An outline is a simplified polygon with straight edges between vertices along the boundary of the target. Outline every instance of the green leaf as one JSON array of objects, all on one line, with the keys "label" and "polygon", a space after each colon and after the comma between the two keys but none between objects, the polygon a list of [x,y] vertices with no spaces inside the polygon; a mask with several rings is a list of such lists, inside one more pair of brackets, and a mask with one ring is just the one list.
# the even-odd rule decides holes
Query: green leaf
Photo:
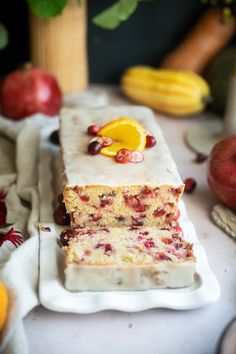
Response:
[{"label": "green leaf", "polygon": [[69,0],[27,0],[29,6],[32,11],[33,12],[37,15],[41,17],[53,17],[58,15],[61,14],[68,1]]},{"label": "green leaf", "polygon": [[0,49],[4,49],[7,46],[8,42],[8,34],[7,30],[4,25],[0,23]]},{"label": "green leaf", "polygon": [[93,18],[93,23],[102,28],[107,29],[114,29],[119,26],[122,20],[123,21],[127,20],[133,13],[136,9],[138,4],[138,0],[119,0],[113,5],[108,8]]}]

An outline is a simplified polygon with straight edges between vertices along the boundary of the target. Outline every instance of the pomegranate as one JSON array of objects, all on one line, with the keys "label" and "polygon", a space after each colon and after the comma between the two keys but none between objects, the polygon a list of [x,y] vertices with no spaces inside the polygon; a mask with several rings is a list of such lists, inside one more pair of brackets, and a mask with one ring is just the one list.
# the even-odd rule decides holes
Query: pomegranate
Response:
[{"label": "pomegranate", "polygon": [[18,120],[39,112],[49,116],[56,115],[60,110],[62,103],[62,94],[59,86],[55,78],[45,70],[31,67],[30,65],[26,65],[23,69],[16,70],[6,76],[2,84],[1,91],[1,106],[2,114],[7,117],[14,120]]}]

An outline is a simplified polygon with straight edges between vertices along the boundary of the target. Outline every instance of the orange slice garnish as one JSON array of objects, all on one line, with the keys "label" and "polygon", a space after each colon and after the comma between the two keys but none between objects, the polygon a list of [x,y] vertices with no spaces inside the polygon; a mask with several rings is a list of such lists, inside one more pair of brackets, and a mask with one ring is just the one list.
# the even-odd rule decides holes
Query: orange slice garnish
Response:
[{"label": "orange slice garnish", "polygon": [[126,149],[139,151],[143,151],[145,147],[146,143],[146,134],[145,130],[136,120],[129,118],[119,118],[108,123],[101,128],[98,133],[99,136],[103,136],[111,138],[113,140],[113,144],[109,146],[102,148],[100,154],[107,156],[112,157],[116,156],[118,151],[121,149]]},{"label": "orange slice garnish", "polygon": [[3,283],[0,283],[0,332],[3,327],[6,320],[7,315],[8,303],[8,296],[7,291]]}]

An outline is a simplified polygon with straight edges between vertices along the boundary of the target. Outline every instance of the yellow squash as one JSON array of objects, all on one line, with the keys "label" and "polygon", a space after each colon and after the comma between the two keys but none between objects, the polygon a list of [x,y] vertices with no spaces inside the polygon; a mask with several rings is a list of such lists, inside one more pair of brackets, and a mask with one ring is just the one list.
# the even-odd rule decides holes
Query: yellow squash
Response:
[{"label": "yellow squash", "polygon": [[146,105],[156,110],[175,116],[184,116],[199,112],[201,112],[209,101],[210,97],[210,90],[208,85],[204,79],[198,75],[192,72],[182,71],[177,71],[162,69],[156,69],[146,66],[135,66],[126,70],[121,79],[121,88],[124,94],[134,101],[138,103]]}]

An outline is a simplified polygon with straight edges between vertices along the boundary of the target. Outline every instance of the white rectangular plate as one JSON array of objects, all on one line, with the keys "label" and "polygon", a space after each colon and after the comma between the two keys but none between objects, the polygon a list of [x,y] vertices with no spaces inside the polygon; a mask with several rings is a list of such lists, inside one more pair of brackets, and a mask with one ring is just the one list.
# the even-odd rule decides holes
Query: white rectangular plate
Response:
[{"label": "white rectangular plate", "polygon": [[[91,313],[109,309],[130,312],[140,311],[153,308],[167,308],[179,310],[193,309],[204,306],[217,301],[220,295],[220,289],[216,278],[209,267],[206,254],[197,237],[193,224],[189,219],[183,202],[180,203],[180,212],[181,214],[179,222],[183,230],[186,239],[193,244],[195,255],[197,259],[195,282],[191,287],[176,289],[157,289],[145,291],[120,291],[88,292],[79,292],[73,293],[68,291],[64,286],[64,258],[63,253],[58,244],[58,236],[63,228],[56,226],[53,220],[53,211],[56,201],[57,196],[61,191],[61,174],[59,152],[59,148],[51,144],[48,138],[51,132],[58,128],[58,120],[48,121],[48,125],[42,129],[40,149],[39,177],[40,181],[39,189],[40,193],[40,221],[42,225],[40,232],[40,278],[39,291],[41,304],[47,308],[55,311],[79,313]],[[51,231],[43,231],[47,226]]]}]

